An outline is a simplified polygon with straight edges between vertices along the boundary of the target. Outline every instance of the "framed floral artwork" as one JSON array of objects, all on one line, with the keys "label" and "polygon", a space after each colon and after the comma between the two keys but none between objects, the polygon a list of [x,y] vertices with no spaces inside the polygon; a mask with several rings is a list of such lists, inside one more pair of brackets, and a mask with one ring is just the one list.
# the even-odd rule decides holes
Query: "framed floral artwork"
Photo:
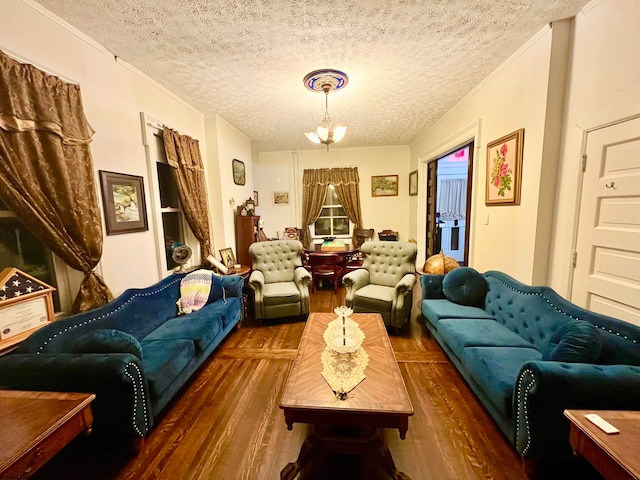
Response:
[{"label": "framed floral artwork", "polygon": [[485,205],[519,205],[521,196],[522,169],[523,155],[524,129],[520,129],[487,144],[486,192]]},{"label": "framed floral artwork", "polygon": [[398,196],[398,175],[385,175],[381,176],[371,176],[371,193],[372,197],[394,196]]}]

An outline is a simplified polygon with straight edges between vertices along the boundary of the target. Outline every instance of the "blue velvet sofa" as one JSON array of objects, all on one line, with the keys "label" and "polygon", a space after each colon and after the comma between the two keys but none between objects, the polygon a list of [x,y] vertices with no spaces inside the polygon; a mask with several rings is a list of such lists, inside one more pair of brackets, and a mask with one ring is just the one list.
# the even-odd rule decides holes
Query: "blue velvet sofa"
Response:
[{"label": "blue velvet sofa", "polygon": [[91,392],[97,394],[92,406],[94,417],[94,432],[110,437],[142,437],[150,430],[156,417],[196,370],[238,323],[242,316],[242,276],[213,277],[206,305],[197,311],[179,316],[176,303],[181,296],[180,284],[185,274],[174,274],[147,288],[127,290],[115,300],[99,308],[56,321],[34,333],[14,351],[0,358],[0,388],[9,389],[80,392]]},{"label": "blue velvet sofa", "polygon": [[563,415],[563,409],[640,410],[640,327],[583,309],[562,298],[550,288],[527,286],[501,272],[491,271],[481,274],[467,267],[453,270],[445,275],[422,275],[421,280],[423,295],[421,310],[427,327],[525,462],[534,465],[565,462],[571,454],[569,439],[569,424]]}]

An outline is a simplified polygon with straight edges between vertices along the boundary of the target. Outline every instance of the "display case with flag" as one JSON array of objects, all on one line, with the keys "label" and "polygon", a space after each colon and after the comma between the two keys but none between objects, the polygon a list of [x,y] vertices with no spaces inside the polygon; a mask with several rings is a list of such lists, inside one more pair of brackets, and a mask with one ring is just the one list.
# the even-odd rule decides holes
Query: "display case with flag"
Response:
[{"label": "display case with flag", "polygon": [[54,310],[52,297],[53,287],[16,268],[5,268],[0,274],[0,353],[9,348],[19,343],[34,331],[54,320]]}]

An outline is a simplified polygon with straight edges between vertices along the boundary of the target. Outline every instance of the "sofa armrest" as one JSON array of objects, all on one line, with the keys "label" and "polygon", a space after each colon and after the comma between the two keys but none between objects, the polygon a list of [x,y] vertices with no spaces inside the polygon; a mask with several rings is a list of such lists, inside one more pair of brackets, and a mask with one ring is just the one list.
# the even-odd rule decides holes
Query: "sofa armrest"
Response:
[{"label": "sofa armrest", "polygon": [[514,443],[518,452],[524,457],[533,459],[561,457],[571,454],[569,439],[569,423],[562,413],[566,409],[623,410],[640,410],[640,367],[628,365],[606,365],[541,361],[532,361],[524,364],[519,374],[514,390],[515,434]]},{"label": "sofa armrest", "polygon": [[346,295],[345,297],[347,306],[352,306],[352,302],[354,295],[356,291],[370,283],[370,275],[367,269],[357,269],[343,276],[342,280],[343,284],[346,288]]},{"label": "sofa armrest", "polygon": [[144,436],[153,424],[151,406],[148,387],[137,357],[130,354],[83,354],[58,353],[54,354],[8,354],[0,359],[0,387],[16,390],[96,393],[96,398],[91,405],[94,416],[94,431],[99,434],[122,436]]},{"label": "sofa armrest", "polygon": [[221,276],[222,285],[225,290],[225,295],[228,297],[241,297],[244,282],[242,276],[238,275]]}]

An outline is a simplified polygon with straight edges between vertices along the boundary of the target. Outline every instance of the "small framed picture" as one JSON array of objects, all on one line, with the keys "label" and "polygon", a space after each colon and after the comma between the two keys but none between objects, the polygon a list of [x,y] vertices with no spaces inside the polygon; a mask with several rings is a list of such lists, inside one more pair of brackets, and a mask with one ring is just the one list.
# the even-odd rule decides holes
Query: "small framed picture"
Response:
[{"label": "small framed picture", "polygon": [[245,185],[246,180],[245,177],[245,166],[243,162],[234,158],[232,162],[233,178],[235,185]]},{"label": "small framed picture", "polygon": [[219,251],[219,252],[221,256],[222,263],[227,267],[232,267],[236,264],[236,260],[232,249],[230,248],[225,248],[220,250]]},{"label": "small framed picture", "polygon": [[520,129],[487,144],[486,192],[485,205],[520,205],[523,152],[524,129]]},{"label": "small framed picture", "polygon": [[273,192],[273,205],[289,205],[289,192]]},{"label": "small framed picture", "polygon": [[259,206],[259,198],[258,191],[253,191],[253,194],[254,206]]},{"label": "small framed picture", "polygon": [[107,235],[111,235],[147,231],[148,229],[144,190],[143,177],[99,170],[102,197]]},{"label": "small framed picture", "polygon": [[418,192],[418,170],[409,173],[409,196],[417,196]]},{"label": "small framed picture", "polygon": [[382,176],[371,176],[371,193],[372,197],[394,196],[398,196],[398,175],[386,175]]}]

